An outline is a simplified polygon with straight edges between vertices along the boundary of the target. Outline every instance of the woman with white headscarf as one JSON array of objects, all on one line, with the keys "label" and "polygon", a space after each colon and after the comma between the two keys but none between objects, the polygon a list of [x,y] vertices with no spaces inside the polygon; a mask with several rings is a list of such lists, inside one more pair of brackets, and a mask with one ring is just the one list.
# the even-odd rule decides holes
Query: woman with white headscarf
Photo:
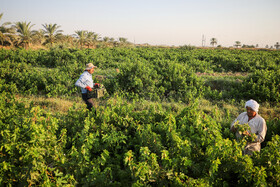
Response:
[{"label": "woman with white headscarf", "polygon": [[245,105],[247,112],[244,112],[239,115],[234,121],[231,125],[231,131],[235,132],[238,139],[242,136],[237,132],[237,129],[234,124],[237,122],[242,125],[247,123],[250,127],[250,131],[246,131],[246,132],[242,134],[246,136],[251,136],[252,134],[256,134],[256,136],[255,141],[251,142],[248,142],[243,153],[243,154],[247,154],[250,155],[255,151],[260,151],[261,147],[261,143],[264,141],[266,134],[267,128],[265,120],[258,114],[259,105],[256,101],[251,99],[252,100],[247,101]]}]

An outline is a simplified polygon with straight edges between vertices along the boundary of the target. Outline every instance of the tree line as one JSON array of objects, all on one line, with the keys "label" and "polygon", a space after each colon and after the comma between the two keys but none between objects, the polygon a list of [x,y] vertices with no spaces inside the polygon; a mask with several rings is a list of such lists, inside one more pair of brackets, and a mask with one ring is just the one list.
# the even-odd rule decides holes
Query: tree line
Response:
[{"label": "tree line", "polygon": [[[37,45],[41,46],[52,47],[56,44],[57,45],[62,45],[72,47],[85,47],[89,48],[115,46],[124,46],[131,45],[127,38],[121,37],[116,39],[111,37],[103,37],[99,34],[91,31],[83,30],[78,30],[72,35],[64,35],[62,30],[59,28],[62,26],[55,24],[42,24],[43,29],[36,30],[32,30],[33,24],[30,22],[16,22],[15,23],[7,22],[0,24],[0,43],[2,46],[19,47],[23,47],[26,49],[30,47],[30,45]],[[2,12],[0,15],[0,23],[2,18],[3,14]]]},{"label": "tree line", "polygon": [[[240,41],[235,41],[234,45],[233,46],[237,48],[258,48],[259,46],[258,44],[254,45],[250,45],[244,44],[242,45]],[[218,46],[216,47],[221,47],[221,45],[217,45],[218,43],[218,42],[217,38],[211,38],[210,41],[210,45],[213,47]],[[279,42],[276,42],[275,46],[274,44],[275,49],[280,49],[280,45]],[[265,48],[268,48],[273,49],[273,46],[266,45]]]}]

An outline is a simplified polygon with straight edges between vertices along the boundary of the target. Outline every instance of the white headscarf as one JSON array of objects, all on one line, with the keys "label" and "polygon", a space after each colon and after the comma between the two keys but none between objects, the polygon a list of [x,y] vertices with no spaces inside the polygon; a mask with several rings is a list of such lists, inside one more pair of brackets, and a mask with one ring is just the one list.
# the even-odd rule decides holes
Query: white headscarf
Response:
[{"label": "white headscarf", "polygon": [[246,102],[245,107],[246,109],[247,106],[252,108],[254,111],[258,113],[259,105],[255,100],[251,99],[250,100]]}]

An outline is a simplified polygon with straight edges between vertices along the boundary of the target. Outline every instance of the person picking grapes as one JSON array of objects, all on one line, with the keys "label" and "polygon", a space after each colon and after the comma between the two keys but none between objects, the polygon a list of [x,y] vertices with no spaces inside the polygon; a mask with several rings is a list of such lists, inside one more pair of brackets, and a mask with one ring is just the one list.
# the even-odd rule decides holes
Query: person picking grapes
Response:
[{"label": "person picking grapes", "polygon": [[87,63],[86,66],[85,70],[80,76],[78,80],[76,81],[75,86],[77,86],[81,88],[82,96],[83,101],[86,103],[88,109],[91,111],[94,104],[93,99],[89,97],[89,92],[92,91],[93,87],[97,87],[101,86],[97,83],[94,83],[92,78],[92,74],[94,73],[95,68],[97,68],[97,66],[95,66],[91,63]]},{"label": "person picking grapes", "polygon": [[[261,148],[261,144],[264,140],[266,135],[267,129],[266,122],[258,113],[259,105],[256,101],[251,99],[245,103],[245,107],[247,111],[242,113],[235,119],[231,125],[231,131],[235,133],[237,138],[240,138],[246,136],[250,137],[254,137],[252,141],[248,142],[243,151],[243,154],[252,155],[253,151],[257,151],[259,152]],[[249,125],[249,129],[241,131],[240,128],[245,127],[246,123],[247,124]]]}]

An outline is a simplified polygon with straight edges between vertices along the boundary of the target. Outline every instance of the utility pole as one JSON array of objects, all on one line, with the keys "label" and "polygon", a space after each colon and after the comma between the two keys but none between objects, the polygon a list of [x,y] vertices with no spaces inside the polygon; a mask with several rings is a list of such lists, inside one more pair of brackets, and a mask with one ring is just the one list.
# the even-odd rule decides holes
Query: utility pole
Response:
[{"label": "utility pole", "polygon": [[202,36],[202,47],[204,47],[205,46],[206,38],[203,34]]}]

